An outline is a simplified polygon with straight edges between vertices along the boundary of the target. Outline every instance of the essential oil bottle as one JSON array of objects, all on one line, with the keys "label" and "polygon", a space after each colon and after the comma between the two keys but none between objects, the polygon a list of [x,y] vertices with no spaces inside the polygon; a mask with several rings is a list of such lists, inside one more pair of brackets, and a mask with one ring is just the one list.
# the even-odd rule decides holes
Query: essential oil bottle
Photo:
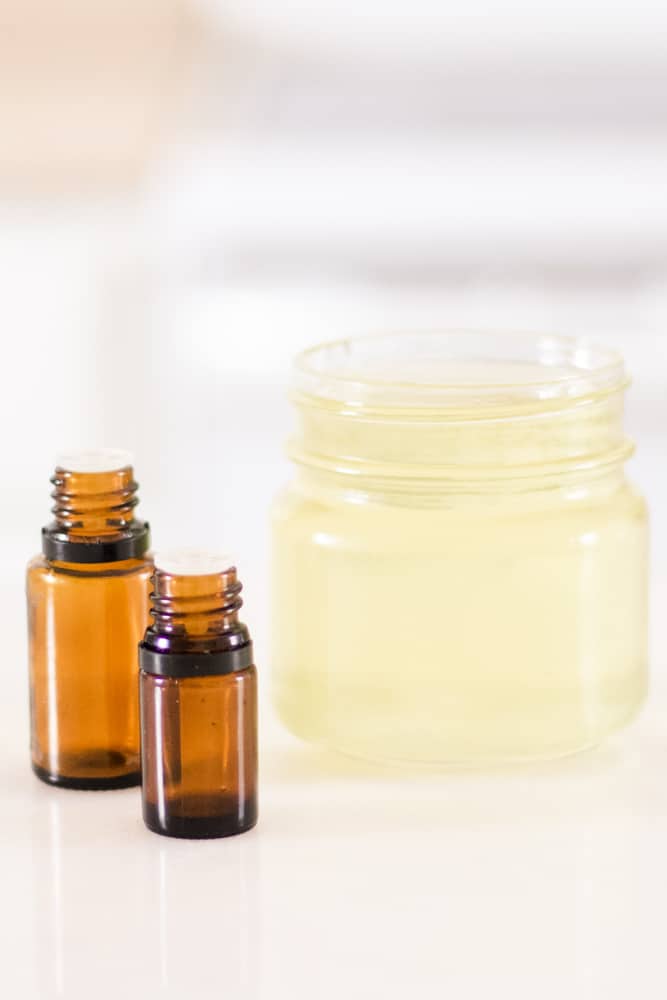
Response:
[{"label": "essential oil bottle", "polygon": [[39,778],[51,784],[80,789],[107,789],[131,786],[141,783],[137,678],[137,647],[147,623],[152,565],[146,554],[149,546],[149,526],[134,516],[137,499],[131,455],[114,449],[73,453],[61,457],[52,476],[55,521],[42,531],[42,553],[29,564],[27,573],[32,767]]},{"label": "essential oil bottle", "polygon": [[230,559],[199,553],[176,553],[156,556],[151,599],[153,620],[140,647],[140,684],[144,821],[151,831],[172,837],[193,838],[221,837],[240,833],[253,827],[257,818],[257,685],[252,646],[247,628],[238,621],[242,586]]}]

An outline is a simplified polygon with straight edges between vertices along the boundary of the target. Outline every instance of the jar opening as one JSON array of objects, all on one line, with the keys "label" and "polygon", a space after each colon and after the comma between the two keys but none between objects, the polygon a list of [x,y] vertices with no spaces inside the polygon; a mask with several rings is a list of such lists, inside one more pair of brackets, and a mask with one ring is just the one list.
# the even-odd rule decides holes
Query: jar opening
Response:
[{"label": "jar opening", "polygon": [[462,330],[430,333],[397,333],[340,340],[313,347],[297,357],[295,368],[295,387],[297,394],[323,404],[342,404],[373,410],[389,408],[452,410],[504,407],[538,409],[552,401],[592,397],[626,388],[627,378],[622,358],[616,352],[595,346],[584,339],[516,333],[498,334]]},{"label": "jar opening", "polygon": [[554,478],[590,476],[593,469],[620,468],[632,450],[623,430],[623,397],[627,379],[622,359],[614,352],[592,346],[588,341],[520,334],[460,333],[394,334],[324,344],[305,352],[296,361],[295,385],[299,427],[290,444],[290,456],[299,465],[369,481],[437,481],[441,483],[523,481],[551,482]]}]

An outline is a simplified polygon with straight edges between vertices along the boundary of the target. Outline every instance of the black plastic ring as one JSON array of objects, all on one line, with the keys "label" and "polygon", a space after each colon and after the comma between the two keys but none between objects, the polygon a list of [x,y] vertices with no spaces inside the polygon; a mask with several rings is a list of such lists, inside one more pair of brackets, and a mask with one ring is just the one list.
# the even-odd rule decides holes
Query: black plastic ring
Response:
[{"label": "black plastic ring", "polygon": [[143,642],[139,646],[139,661],[141,670],[147,674],[154,676],[172,678],[183,678],[199,676],[216,676],[230,674],[245,669],[254,663],[252,641],[243,646],[226,650],[196,653],[182,652],[161,652],[148,647]]},{"label": "black plastic ring", "polygon": [[150,528],[148,522],[133,522],[125,537],[111,541],[100,538],[89,541],[73,541],[58,528],[46,527],[42,529],[42,550],[46,559],[53,561],[88,564],[114,562],[143,557],[150,547]]}]

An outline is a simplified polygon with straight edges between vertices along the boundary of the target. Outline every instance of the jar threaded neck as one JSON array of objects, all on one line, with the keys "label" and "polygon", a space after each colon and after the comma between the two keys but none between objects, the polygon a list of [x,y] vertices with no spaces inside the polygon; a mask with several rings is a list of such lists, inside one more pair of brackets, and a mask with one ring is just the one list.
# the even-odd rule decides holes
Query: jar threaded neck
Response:
[{"label": "jar threaded neck", "polygon": [[421,483],[431,484],[443,494],[470,485],[493,489],[508,481],[545,487],[550,483],[591,477],[622,464],[633,450],[623,428],[623,405],[628,379],[622,359],[614,352],[592,347],[583,341],[512,334],[460,333],[387,335],[336,342],[311,349],[297,358],[293,384],[298,423],[289,447],[290,458],[305,469],[373,490],[396,484],[399,491],[418,492]]}]

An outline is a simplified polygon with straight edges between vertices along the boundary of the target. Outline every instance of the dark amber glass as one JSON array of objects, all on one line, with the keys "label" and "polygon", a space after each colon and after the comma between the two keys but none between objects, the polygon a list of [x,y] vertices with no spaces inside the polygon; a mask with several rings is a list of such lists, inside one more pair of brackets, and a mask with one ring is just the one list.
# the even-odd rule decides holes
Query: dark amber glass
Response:
[{"label": "dark amber glass", "polygon": [[144,819],[150,830],[170,836],[197,838],[216,837],[239,833],[253,826],[257,818],[256,795],[256,674],[254,665],[227,675],[183,678],[154,677],[142,671],[141,682]]},{"label": "dark amber glass", "polygon": [[154,623],[142,643],[140,676],[144,821],[151,830],[169,836],[191,838],[223,837],[250,829],[257,821],[257,681],[247,629],[237,621],[241,588],[234,569],[200,575],[165,572],[157,566],[154,579],[153,608]]},{"label": "dark amber glass", "polygon": [[136,499],[131,467],[99,473],[80,473],[58,468],[54,477],[55,523],[44,533],[50,542],[55,538],[65,553],[97,552],[102,540],[107,548],[103,562],[68,561],[41,556],[29,563],[27,574],[32,765],[36,774],[48,783],[83,789],[123,787],[140,783],[139,723],[137,680],[137,647],[147,623],[152,563],[144,556],[113,560],[115,545],[126,540]]}]

